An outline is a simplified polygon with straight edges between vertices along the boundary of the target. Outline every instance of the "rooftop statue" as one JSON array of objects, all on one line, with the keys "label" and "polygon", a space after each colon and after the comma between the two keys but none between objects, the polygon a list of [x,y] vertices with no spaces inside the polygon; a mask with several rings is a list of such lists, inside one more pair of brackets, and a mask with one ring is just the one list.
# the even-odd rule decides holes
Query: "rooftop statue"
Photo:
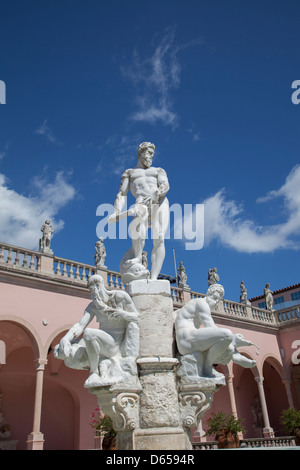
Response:
[{"label": "rooftop statue", "polygon": [[217,272],[217,268],[215,267],[210,269],[209,268],[208,275],[208,283],[209,287],[211,285],[219,282],[219,276]]},{"label": "rooftop statue", "polygon": [[40,252],[53,254],[51,253],[53,253],[51,249],[50,248],[51,241],[53,234],[54,230],[50,222],[51,221],[47,219],[41,228],[41,230],[43,234],[42,238],[39,241],[39,246]]},{"label": "rooftop statue", "polygon": [[178,270],[178,277],[177,275],[178,281],[178,286],[181,287],[188,287],[187,284],[187,277],[184,265],[183,264],[181,260],[180,263]]},{"label": "rooftop statue", "polygon": [[253,343],[244,339],[242,335],[232,333],[229,329],[216,326],[211,314],[211,310],[216,310],[219,300],[223,298],[224,290],[222,285],[215,283],[209,287],[205,297],[193,299],[176,312],[175,327],[177,347],[181,357],[181,369],[179,369],[179,374],[184,381],[198,382],[203,378],[217,378],[220,374],[214,369],[213,364],[228,364],[231,360],[244,367],[254,367],[256,362],[245,357],[238,352],[237,347],[252,345]]},{"label": "rooftop statue", "polygon": [[266,304],[266,309],[271,311],[275,310],[273,308],[274,301],[273,296],[272,294],[274,293],[270,290],[270,285],[268,282],[265,287],[264,292]]},{"label": "rooftop statue", "polygon": [[[87,388],[112,385],[118,383],[128,383],[137,381],[136,359],[139,352],[139,329],[138,325],[139,315],[129,295],[124,290],[115,290],[109,291],[105,288],[103,278],[99,275],[94,275],[89,278],[88,286],[91,293],[92,301],[87,307],[80,321],[74,325],[70,329],[55,348],[54,353],[55,357],[63,360],[67,366],[76,369],[90,369],[90,374],[84,385]],[[99,329],[87,327],[94,318],[100,323]]]},{"label": "rooftop statue", "polygon": [[251,302],[247,299],[247,291],[246,287],[243,280],[242,282],[241,280],[240,287],[241,292],[240,297],[240,302],[245,304],[246,305],[251,306]]},{"label": "rooftop statue", "polygon": [[[152,167],[152,162],[154,155],[155,145],[149,142],[143,142],[138,146],[137,160],[137,164],[134,168],[125,170],[122,175],[120,188],[115,200],[114,207],[114,212],[107,221],[112,222],[117,222],[120,218],[132,215],[133,219],[129,226],[132,240],[132,246],[125,254],[122,259],[120,265],[120,271],[122,279],[124,283],[137,279],[144,279],[149,277],[152,280],[156,280],[161,270],[165,256],[165,249],[164,240],[169,222],[169,204],[166,194],[169,190],[169,182],[165,171],[161,168]],[[150,226],[152,230],[153,247],[151,255],[151,272],[149,272],[142,262],[142,255],[145,243],[146,234]],[[129,190],[135,198],[135,203],[133,207],[127,211],[121,212],[124,206],[126,197]]]},{"label": "rooftop statue", "polygon": [[105,266],[106,251],[105,246],[103,242],[103,238],[102,237],[96,242],[95,246],[95,250],[96,252],[94,256],[95,264],[96,268],[100,268]]}]

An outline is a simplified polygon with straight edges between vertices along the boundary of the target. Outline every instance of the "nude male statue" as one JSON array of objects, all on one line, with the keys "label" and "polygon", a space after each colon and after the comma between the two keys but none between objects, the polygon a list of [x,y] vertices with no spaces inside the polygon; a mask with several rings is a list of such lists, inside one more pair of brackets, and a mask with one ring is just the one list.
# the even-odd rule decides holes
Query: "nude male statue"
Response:
[{"label": "nude male statue", "polygon": [[205,298],[197,298],[190,301],[177,311],[175,322],[176,340],[179,353],[183,356],[190,355],[194,355],[198,362],[198,371],[200,367],[202,376],[207,377],[214,377],[216,374],[212,365],[218,363],[227,364],[232,360],[244,367],[253,367],[255,362],[241,355],[236,348],[239,346],[252,345],[253,343],[244,339],[242,335],[234,335],[228,328],[221,328],[216,326],[211,314],[211,309],[216,308],[218,301],[224,296],[224,288],[219,284],[214,284],[209,287]]},{"label": "nude male statue", "polygon": [[[90,374],[84,385],[87,388],[100,386],[116,382],[116,374],[122,376],[122,356],[133,356],[138,353],[139,331],[137,325],[139,315],[128,293],[122,290],[108,291],[104,286],[103,278],[99,275],[94,275],[89,278],[88,286],[91,293],[92,301],[86,308],[82,317],[79,322],[73,325],[54,350],[55,357],[66,360],[67,366],[75,368],[89,368]],[[87,327],[95,317],[100,325],[99,329]],[[80,346],[75,340],[83,334]],[[135,338],[136,343],[132,344]]]},{"label": "nude male statue", "polygon": [[50,251],[50,245],[52,236],[54,231],[52,226],[51,225],[50,220],[47,219],[43,225],[42,224],[41,230],[43,234],[42,238],[39,241],[40,251]]},{"label": "nude male statue", "polygon": [[[125,203],[126,194],[130,191],[136,200],[134,208],[127,211],[127,215],[133,215],[133,220],[129,226],[132,230],[132,247],[125,255],[121,263],[120,270],[122,274],[122,269],[126,262],[130,263],[134,259],[137,263],[142,264],[142,254],[145,243],[146,232],[150,226],[152,228],[153,248],[151,255],[151,272],[150,279],[155,280],[159,274],[164,260],[165,254],[164,238],[169,224],[169,204],[166,195],[169,189],[169,182],[165,171],[161,168],[151,167],[155,149],[154,143],[144,142],[138,146],[138,159],[136,167],[125,170],[121,178],[121,185],[114,204],[114,213],[109,221],[117,221],[122,215],[121,211]],[[140,269],[141,276],[145,277],[145,270]]]},{"label": "nude male statue", "polygon": [[216,359],[224,354],[233,339],[233,334],[229,329],[216,327],[212,317],[210,307],[205,298],[197,298],[190,301],[177,311],[175,322],[175,326],[177,346],[179,353],[183,356],[197,352],[207,353],[203,356],[202,372],[205,377],[213,377],[213,364],[217,363]]}]

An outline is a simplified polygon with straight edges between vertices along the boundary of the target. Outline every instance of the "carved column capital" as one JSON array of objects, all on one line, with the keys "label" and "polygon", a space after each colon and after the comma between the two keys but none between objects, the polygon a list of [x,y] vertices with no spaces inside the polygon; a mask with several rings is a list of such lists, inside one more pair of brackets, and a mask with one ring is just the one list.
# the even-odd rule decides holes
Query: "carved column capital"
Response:
[{"label": "carved column capital", "polygon": [[204,413],[209,409],[212,403],[213,397],[213,391],[202,391],[197,390],[193,391],[179,392],[179,404],[182,422],[183,426],[190,428],[193,426],[197,426],[199,421]]},{"label": "carved column capital", "polygon": [[39,358],[37,359],[35,359],[36,370],[38,371],[42,370],[44,371],[45,369],[46,364],[47,366],[48,361],[47,359]]},{"label": "carved column capital", "polygon": [[113,426],[116,431],[133,431],[138,425],[138,418],[139,394],[142,390],[140,388],[128,389],[121,388],[116,386],[108,387],[90,389],[91,392],[96,394],[98,403],[101,408],[103,413],[111,417],[113,422]]},{"label": "carved column capital", "polygon": [[135,393],[119,393],[117,396],[112,398],[112,411],[113,413],[112,418],[114,427],[116,431],[132,430],[136,428],[137,424],[138,408],[138,402],[139,396]]},{"label": "carved column capital", "polygon": [[257,376],[256,378],[255,376],[255,381],[259,384],[257,385],[262,385],[264,380],[264,377]]}]

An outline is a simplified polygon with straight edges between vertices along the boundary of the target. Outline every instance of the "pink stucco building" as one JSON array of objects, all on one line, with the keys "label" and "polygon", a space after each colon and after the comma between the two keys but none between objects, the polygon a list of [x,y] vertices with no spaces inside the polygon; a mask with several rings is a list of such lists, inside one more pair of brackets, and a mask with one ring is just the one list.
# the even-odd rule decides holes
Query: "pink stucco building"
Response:
[{"label": "pink stucco building", "polygon": [[[10,425],[11,435],[9,440],[13,449],[94,449],[94,433],[90,423],[92,414],[97,406],[96,397],[83,388],[88,372],[68,369],[62,361],[54,358],[53,349],[68,329],[79,320],[90,299],[86,278],[95,271],[95,267],[35,251],[0,243],[0,392],[2,396],[2,411]],[[295,304],[272,312],[254,306],[255,302],[250,306],[224,299],[213,314],[216,324],[230,328],[233,333],[241,333],[259,347],[259,351],[254,347],[240,348],[241,352],[258,362],[254,369],[245,369],[235,364],[216,367],[226,375],[227,386],[215,393],[213,404],[198,428],[194,430],[194,442],[204,442],[203,431],[206,427],[206,421],[213,411],[223,410],[245,419],[246,439],[284,435],[279,419],[281,411],[289,407],[300,408],[300,306]],[[193,297],[204,295],[185,288],[170,286],[175,310]],[[103,267],[100,272],[109,288],[122,288],[119,274]],[[300,284],[294,288],[300,292]]]}]

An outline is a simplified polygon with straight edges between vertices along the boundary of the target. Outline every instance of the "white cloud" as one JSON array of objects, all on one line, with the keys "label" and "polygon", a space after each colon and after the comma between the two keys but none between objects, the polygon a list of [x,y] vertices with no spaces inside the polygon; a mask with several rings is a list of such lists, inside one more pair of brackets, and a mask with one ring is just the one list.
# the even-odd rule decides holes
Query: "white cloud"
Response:
[{"label": "white cloud", "polygon": [[56,220],[58,212],[74,198],[76,189],[67,182],[62,172],[58,172],[53,182],[49,182],[37,177],[33,181],[33,188],[35,195],[25,196],[8,187],[8,181],[4,175],[0,173],[0,240],[7,243],[32,249],[37,249],[41,235],[40,228],[46,219],[50,219],[56,233],[60,231],[64,225],[63,220]]},{"label": "white cloud", "polygon": [[39,128],[35,130],[35,133],[41,135],[45,136],[50,142],[54,144],[61,145],[62,143],[53,133],[53,132],[50,128],[47,123],[47,120],[44,120],[44,121]]},{"label": "white cloud", "polygon": [[149,57],[140,57],[139,53],[135,49],[131,66],[121,69],[124,76],[130,79],[135,86],[137,91],[136,102],[137,106],[137,110],[131,115],[131,119],[135,121],[145,121],[151,123],[161,122],[174,128],[178,126],[178,116],[173,109],[173,100],[171,96],[171,91],[179,86],[180,82],[181,66],[178,57],[178,52],[192,45],[202,43],[202,40],[197,39],[186,44],[178,46],[174,45],[174,28],[169,28],[155,48],[153,54]]},{"label": "white cloud", "polygon": [[226,194],[225,189],[220,190],[214,195],[203,201],[204,205],[204,229],[205,233],[204,246],[209,245],[214,239],[229,248],[233,249],[239,252],[250,253],[268,253],[280,249],[300,249],[300,165],[296,165],[291,171],[287,177],[285,183],[277,190],[271,191],[265,196],[257,200],[258,203],[269,203],[276,198],[283,198],[286,218],[284,222],[273,225],[258,225],[252,220],[246,219],[243,207],[235,201],[226,199]]},{"label": "white cloud", "polygon": [[9,142],[5,144],[4,149],[5,150],[0,151],[0,160],[4,158],[7,154],[7,151],[10,145],[10,142]]}]

